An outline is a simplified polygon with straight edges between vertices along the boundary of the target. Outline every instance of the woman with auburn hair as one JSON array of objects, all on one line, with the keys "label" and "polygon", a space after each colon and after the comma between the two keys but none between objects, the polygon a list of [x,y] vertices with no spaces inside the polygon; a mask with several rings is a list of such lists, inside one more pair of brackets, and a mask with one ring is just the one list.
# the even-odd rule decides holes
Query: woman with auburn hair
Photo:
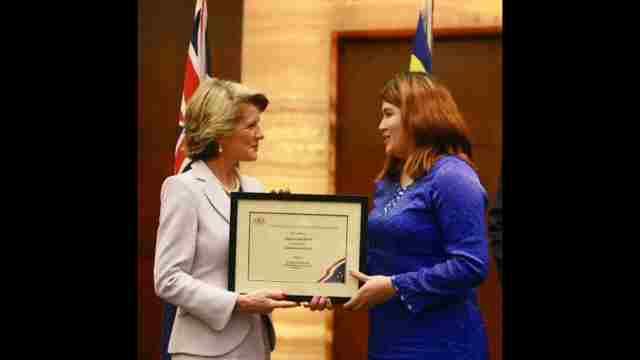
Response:
[{"label": "woman with auburn hair", "polygon": [[[448,89],[428,74],[405,72],[396,75],[385,84],[381,93],[381,120],[378,127],[384,140],[386,160],[376,182],[373,208],[368,218],[368,276],[357,271],[350,274],[365,283],[343,307],[347,310],[370,309],[370,327],[368,356],[370,360],[393,359],[427,359],[434,360],[457,359],[488,360],[488,345],[484,323],[478,304],[475,290],[487,276],[489,260],[485,216],[488,195],[480,182],[471,158],[471,148],[468,129]],[[318,308],[319,298],[314,298],[311,306]]]}]

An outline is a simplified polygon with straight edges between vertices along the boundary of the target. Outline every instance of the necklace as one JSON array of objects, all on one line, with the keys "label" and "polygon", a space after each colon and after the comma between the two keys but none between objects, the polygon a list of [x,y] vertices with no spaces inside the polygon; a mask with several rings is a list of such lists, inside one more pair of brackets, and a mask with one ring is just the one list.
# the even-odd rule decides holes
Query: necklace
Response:
[{"label": "necklace", "polygon": [[241,188],[240,179],[240,174],[235,169],[232,176],[233,185],[231,187],[227,187],[221,180],[221,177],[217,174],[216,167],[212,164],[206,163],[212,173],[215,179],[222,188],[225,193],[230,197],[230,193],[239,191]]},{"label": "necklace", "polygon": [[386,204],[383,208],[383,212],[385,216],[389,214],[392,209],[398,204],[400,200],[407,191],[414,183],[413,181],[405,186],[403,186],[399,183],[395,185],[394,189],[393,194]]},{"label": "necklace", "polygon": [[226,194],[227,194],[229,197],[231,192],[237,192],[239,189],[240,182],[238,180],[237,176],[234,176],[233,181],[233,186],[229,188],[228,188],[221,182],[223,188]]}]

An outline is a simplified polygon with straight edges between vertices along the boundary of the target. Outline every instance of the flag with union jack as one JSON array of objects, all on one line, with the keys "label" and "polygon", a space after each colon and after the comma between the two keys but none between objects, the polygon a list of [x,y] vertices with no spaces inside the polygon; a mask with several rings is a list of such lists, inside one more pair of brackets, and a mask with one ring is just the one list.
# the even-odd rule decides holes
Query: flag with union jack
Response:
[{"label": "flag with union jack", "polygon": [[207,13],[207,4],[206,0],[197,0],[194,15],[193,31],[188,46],[182,95],[180,101],[180,108],[178,116],[178,123],[180,130],[180,134],[175,147],[175,154],[174,173],[180,173],[189,162],[190,160],[186,155],[183,147],[184,137],[184,120],[187,103],[199,85],[201,80],[208,76],[207,52],[206,43]]},{"label": "flag with union jack", "polygon": [[424,9],[420,12],[414,41],[414,45],[410,59],[410,71],[415,72],[432,73],[432,33],[433,11],[433,0],[426,0]]}]

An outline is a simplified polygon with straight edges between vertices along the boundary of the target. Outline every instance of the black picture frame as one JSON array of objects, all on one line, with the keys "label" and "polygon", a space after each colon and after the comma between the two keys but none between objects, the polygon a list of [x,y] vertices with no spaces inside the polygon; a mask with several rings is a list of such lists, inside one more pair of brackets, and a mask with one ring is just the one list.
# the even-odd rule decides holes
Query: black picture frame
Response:
[{"label": "black picture frame", "polygon": [[[230,213],[230,229],[228,263],[228,291],[236,291],[236,265],[238,222],[238,202],[245,200],[255,200],[309,202],[317,202],[351,203],[360,205],[360,225],[359,256],[358,263],[360,272],[366,272],[366,263],[368,246],[367,233],[368,207],[368,198],[364,196],[348,195],[297,194],[285,193],[265,193],[243,192],[233,192],[230,196],[231,200]],[[299,295],[288,293],[286,298],[292,301],[301,302],[310,301],[313,296],[305,295]],[[348,301],[351,297],[333,296],[329,296],[333,304],[340,304]],[[358,282],[358,287],[362,286],[362,282]]]}]

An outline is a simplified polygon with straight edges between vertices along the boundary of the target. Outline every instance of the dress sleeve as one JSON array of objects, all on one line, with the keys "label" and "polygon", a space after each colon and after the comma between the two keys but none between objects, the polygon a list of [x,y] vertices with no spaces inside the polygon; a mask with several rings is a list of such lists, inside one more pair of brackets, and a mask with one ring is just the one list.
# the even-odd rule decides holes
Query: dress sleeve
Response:
[{"label": "dress sleeve", "polygon": [[486,194],[472,169],[446,163],[434,177],[432,191],[430,195],[438,227],[441,229],[441,239],[445,255],[445,260],[430,267],[424,267],[416,271],[396,275],[392,277],[392,284],[396,289],[400,298],[410,312],[418,313],[431,307],[458,300],[467,294],[469,290],[478,286],[486,278],[488,271],[488,249],[485,218],[487,202]]}]

